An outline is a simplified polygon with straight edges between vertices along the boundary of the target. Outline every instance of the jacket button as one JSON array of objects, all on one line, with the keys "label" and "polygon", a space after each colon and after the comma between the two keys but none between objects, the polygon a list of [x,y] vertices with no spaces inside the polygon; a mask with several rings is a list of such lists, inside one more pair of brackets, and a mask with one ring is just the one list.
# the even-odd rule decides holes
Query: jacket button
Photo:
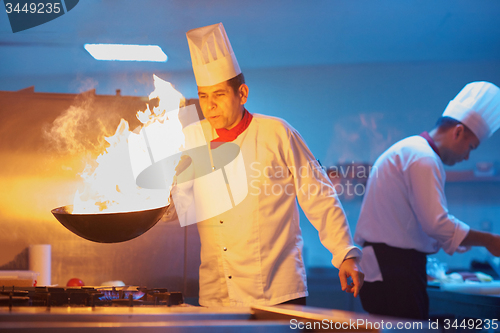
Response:
[{"label": "jacket button", "polygon": [[224,247],[223,250],[226,251],[227,251],[227,247]]},{"label": "jacket button", "polygon": [[232,279],[232,276],[228,276],[229,279]]},{"label": "jacket button", "polygon": [[223,224],[223,220],[220,220],[220,224]]}]

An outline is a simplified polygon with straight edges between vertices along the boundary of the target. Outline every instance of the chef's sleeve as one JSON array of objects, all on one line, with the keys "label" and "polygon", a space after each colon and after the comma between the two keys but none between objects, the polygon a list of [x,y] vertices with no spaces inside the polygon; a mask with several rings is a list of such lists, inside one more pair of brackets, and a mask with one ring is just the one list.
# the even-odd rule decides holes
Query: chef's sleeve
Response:
[{"label": "chef's sleeve", "polygon": [[457,250],[460,244],[466,236],[470,229],[468,225],[448,213],[447,203],[444,191],[444,181],[445,177],[444,170],[438,167],[433,159],[429,157],[425,157],[417,160],[408,167],[408,179],[407,179],[409,194],[409,198],[412,209],[424,232],[431,237],[436,239],[445,252],[451,255]]},{"label": "chef's sleeve", "polygon": [[288,128],[288,140],[285,144],[284,156],[289,169],[293,176],[296,193],[298,201],[305,214],[308,219],[318,231],[321,243],[333,254],[332,264],[338,269],[345,258],[361,257],[361,252],[358,248],[354,246],[350,230],[345,213],[334,188],[326,173],[315,158],[298,132],[292,128]]},{"label": "chef's sleeve", "polygon": [[184,153],[175,169],[176,173],[174,177],[173,183],[170,189],[169,205],[166,212],[163,217],[163,221],[168,222],[176,221],[180,222],[181,226],[185,226],[193,223],[193,221],[188,221],[186,216],[191,216],[187,211],[194,210],[193,205],[193,191],[192,186],[195,175],[192,159],[188,153]]}]

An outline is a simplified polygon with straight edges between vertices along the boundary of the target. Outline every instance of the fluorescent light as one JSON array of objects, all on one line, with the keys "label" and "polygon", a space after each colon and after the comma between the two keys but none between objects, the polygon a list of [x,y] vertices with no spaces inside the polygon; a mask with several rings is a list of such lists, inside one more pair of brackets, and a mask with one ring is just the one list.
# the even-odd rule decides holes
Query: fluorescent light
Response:
[{"label": "fluorescent light", "polygon": [[167,62],[167,56],[158,45],[137,45],[115,44],[85,44],[84,47],[96,60],[121,61],[142,61],[163,62]]}]

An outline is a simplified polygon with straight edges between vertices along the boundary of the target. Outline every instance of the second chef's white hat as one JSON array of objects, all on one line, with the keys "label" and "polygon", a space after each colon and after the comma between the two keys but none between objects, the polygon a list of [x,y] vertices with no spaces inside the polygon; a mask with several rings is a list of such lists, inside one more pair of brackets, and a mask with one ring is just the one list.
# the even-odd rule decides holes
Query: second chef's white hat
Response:
[{"label": "second chef's white hat", "polygon": [[191,55],[193,69],[196,80],[198,86],[211,86],[228,80],[238,75],[241,71],[222,23],[216,24],[195,29],[188,31],[186,34]]},{"label": "second chef's white hat", "polygon": [[485,139],[489,138],[500,126],[500,88],[489,82],[473,82],[466,85],[453,100],[450,101],[442,116],[450,117],[459,121],[468,127],[478,138],[481,142]]}]

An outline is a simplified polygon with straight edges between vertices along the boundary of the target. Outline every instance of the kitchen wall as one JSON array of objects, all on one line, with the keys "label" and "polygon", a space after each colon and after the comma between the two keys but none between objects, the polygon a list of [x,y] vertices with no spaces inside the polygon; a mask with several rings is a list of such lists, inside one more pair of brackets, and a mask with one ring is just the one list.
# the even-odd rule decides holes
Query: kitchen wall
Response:
[{"label": "kitchen wall", "polygon": [[[340,163],[363,162],[373,163],[379,154],[399,139],[430,129],[448,103],[466,83],[476,80],[488,80],[500,85],[500,62],[390,63],[324,66],[292,68],[245,69],[245,64],[241,63],[250,89],[248,111],[283,117],[302,134],[312,151],[325,167]],[[170,227],[160,224],[149,235],[121,245],[92,245],[68,233],[47,214],[45,221],[29,218],[24,219],[22,228],[17,220],[11,219],[0,212],[0,265],[7,263],[33,241],[51,243],[62,256],[68,256],[61,262],[53,262],[54,282],[64,283],[66,278],[80,273],[80,265],[96,267],[112,265],[115,275],[105,275],[101,277],[119,278],[121,273],[133,277],[133,283],[143,282],[133,272],[135,263],[141,263],[136,269],[158,277],[168,271],[182,269],[180,262],[173,262],[171,269],[164,266],[166,258],[179,258],[178,248],[184,243],[172,243]],[[83,74],[74,77],[54,76],[9,77],[0,82],[0,90],[16,90],[35,85],[35,92],[78,92],[96,88],[96,94],[114,94],[116,89],[121,89],[122,95],[146,96],[153,90],[151,73],[118,73],[110,77],[94,74]],[[474,227],[500,232],[500,183],[469,182],[447,184],[447,194],[451,212]],[[318,241],[317,233],[302,214],[305,259],[308,267],[329,267],[331,257]],[[473,169],[477,162],[493,162],[500,173],[500,133],[496,134],[472,153],[470,160],[458,165],[453,169]],[[195,83],[191,72],[169,72],[160,70],[155,74],[171,82],[187,97],[196,97]],[[467,254],[448,256],[441,252],[436,256],[452,267],[466,267],[471,259],[484,259],[485,255],[479,248]],[[343,202],[351,227],[354,232],[362,198],[356,195],[351,198],[344,198]],[[55,204],[61,193],[47,190],[45,194]],[[10,189],[2,186],[3,195],[7,196],[10,190],[21,187],[23,183],[13,183]],[[111,248],[113,255],[108,261],[101,254]],[[178,276],[172,278],[180,288]],[[197,274],[195,268],[190,271],[191,277]],[[130,248],[137,250],[140,254],[134,255]],[[127,256],[118,255],[123,249]],[[36,200],[26,204],[37,205]],[[159,281],[155,276],[150,281]],[[0,107],[1,113],[8,112]]]},{"label": "kitchen wall", "polygon": [[[0,130],[0,203],[0,270],[25,270],[29,268],[28,246],[35,244],[50,244],[52,252],[52,284],[65,285],[70,278],[78,277],[87,285],[101,285],[104,281],[119,280],[131,285],[166,288],[183,292],[186,297],[196,297],[198,292],[199,240],[196,227],[181,228],[179,224],[161,221],[153,228],[140,237],[123,243],[113,244],[94,243],[81,238],[64,228],[51,214],[52,209],[72,203],[76,192],[83,190],[83,181],[79,175],[88,164],[95,165],[96,156],[104,151],[103,135],[112,136],[122,118],[127,119],[131,130],[140,124],[135,115],[138,110],[145,110],[147,98],[109,95],[95,95],[93,91],[81,94],[35,93],[29,90],[21,92],[0,92],[1,117]],[[125,156],[116,163],[109,177],[118,174],[121,180],[120,191],[128,190],[127,178],[134,189],[134,184],[129,157]],[[116,153],[116,139],[113,145],[107,149]],[[121,231],[119,222],[111,233]],[[118,185],[112,184],[112,190],[117,191]]]}]

